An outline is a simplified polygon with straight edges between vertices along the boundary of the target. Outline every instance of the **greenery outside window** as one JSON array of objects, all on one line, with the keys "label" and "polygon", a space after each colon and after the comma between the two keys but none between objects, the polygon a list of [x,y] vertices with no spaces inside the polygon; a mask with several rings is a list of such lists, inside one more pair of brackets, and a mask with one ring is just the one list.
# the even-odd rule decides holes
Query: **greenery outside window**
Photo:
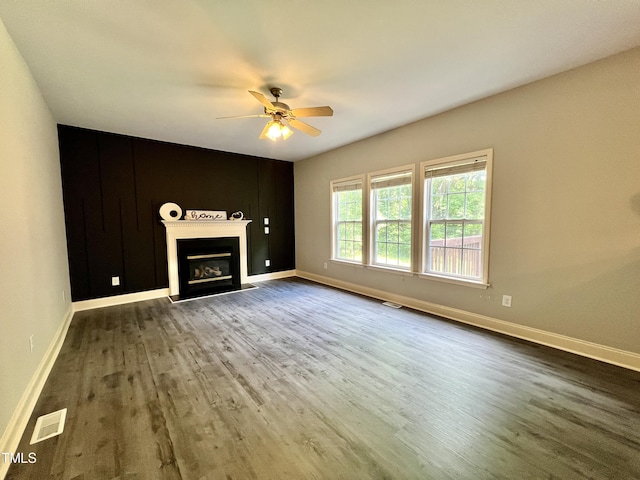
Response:
[{"label": "greenery outside window", "polygon": [[362,177],[348,179],[332,182],[333,242],[333,259],[345,261],[363,263],[363,182]]},{"label": "greenery outside window", "polygon": [[371,265],[410,270],[412,263],[412,204],[413,168],[385,173],[373,174],[370,177],[371,201]]},{"label": "greenery outside window", "polygon": [[468,154],[422,163],[422,171],[424,175],[424,234],[423,273],[487,284],[488,278],[488,253],[492,149]]}]

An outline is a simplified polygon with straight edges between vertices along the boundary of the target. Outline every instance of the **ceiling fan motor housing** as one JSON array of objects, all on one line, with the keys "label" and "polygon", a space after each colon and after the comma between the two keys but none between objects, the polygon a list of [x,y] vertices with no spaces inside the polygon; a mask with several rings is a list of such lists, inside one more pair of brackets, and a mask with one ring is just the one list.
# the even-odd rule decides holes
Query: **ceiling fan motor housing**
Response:
[{"label": "ceiling fan motor housing", "polygon": [[285,114],[289,111],[290,111],[290,107],[286,104],[282,102],[276,101],[271,103],[275,108],[276,111],[280,113]]}]

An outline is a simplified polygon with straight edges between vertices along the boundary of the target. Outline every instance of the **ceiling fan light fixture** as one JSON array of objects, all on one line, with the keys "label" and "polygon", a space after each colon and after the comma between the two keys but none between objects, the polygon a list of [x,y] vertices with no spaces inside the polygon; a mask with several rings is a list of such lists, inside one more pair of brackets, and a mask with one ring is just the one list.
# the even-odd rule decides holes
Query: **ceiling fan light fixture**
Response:
[{"label": "ceiling fan light fixture", "polygon": [[285,125],[279,120],[271,120],[268,125],[267,130],[265,135],[274,142],[281,138],[285,141],[293,132],[289,127]]},{"label": "ceiling fan light fixture", "polygon": [[304,108],[290,109],[289,105],[278,101],[282,93],[282,89],[274,87],[269,90],[275,98],[275,102],[269,101],[262,93],[249,90],[250,94],[263,105],[263,113],[256,115],[245,115],[229,117],[217,117],[220,118],[238,118],[261,117],[272,118],[265,125],[258,138],[263,139],[268,138],[275,142],[279,139],[286,140],[293,134],[293,128],[313,137],[317,137],[322,131],[298,119],[298,117],[324,117],[333,116],[333,109],[329,106],[308,107]]},{"label": "ceiling fan light fixture", "polygon": [[282,136],[283,140],[285,140],[289,138],[293,133],[293,132],[287,125],[283,125],[281,129]]}]

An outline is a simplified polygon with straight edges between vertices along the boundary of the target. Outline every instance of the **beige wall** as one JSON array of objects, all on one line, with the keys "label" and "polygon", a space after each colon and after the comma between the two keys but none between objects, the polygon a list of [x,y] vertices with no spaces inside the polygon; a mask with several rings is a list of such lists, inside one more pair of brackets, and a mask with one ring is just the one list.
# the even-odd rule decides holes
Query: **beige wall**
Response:
[{"label": "beige wall", "polygon": [[[565,73],[501,94],[295,164],[297,269],[303,271],[401,295],[640,354],[640,82],[640,49],[635,49]],[[491,147],[494,151],[493,214],[491,229],[489,290],[481,290],[412,277],[407,277],[329,262],[327,271],[322,266],[330,257],[330,221],[329,180]],[[501,307],[502,294],[513,295],[513,308]]]},{"label": "beige wall", "polygon": [[[0,222],[2,229],[0,236],[0,434],[7,429],[10,420],[56,333],[70,311],[69,284],[56,124],[34,80],[0,20]],[[34,334],[34,352],[30,353],[29,336]],[[63,302],[63,289],[67,298]]]}]

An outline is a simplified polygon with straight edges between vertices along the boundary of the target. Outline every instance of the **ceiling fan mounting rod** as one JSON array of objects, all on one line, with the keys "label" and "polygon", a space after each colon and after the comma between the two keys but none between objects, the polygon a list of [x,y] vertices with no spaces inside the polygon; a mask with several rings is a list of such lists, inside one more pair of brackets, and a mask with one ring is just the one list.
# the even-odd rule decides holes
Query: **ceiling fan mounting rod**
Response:
[{"label": "ceiling fan mounting rod", "polygon": [[276,99],[277,102],[279,98],[282,95],[283,91],[281,88],[277,87],[272,87],[271,86],[270,91],[272,94]]}]

